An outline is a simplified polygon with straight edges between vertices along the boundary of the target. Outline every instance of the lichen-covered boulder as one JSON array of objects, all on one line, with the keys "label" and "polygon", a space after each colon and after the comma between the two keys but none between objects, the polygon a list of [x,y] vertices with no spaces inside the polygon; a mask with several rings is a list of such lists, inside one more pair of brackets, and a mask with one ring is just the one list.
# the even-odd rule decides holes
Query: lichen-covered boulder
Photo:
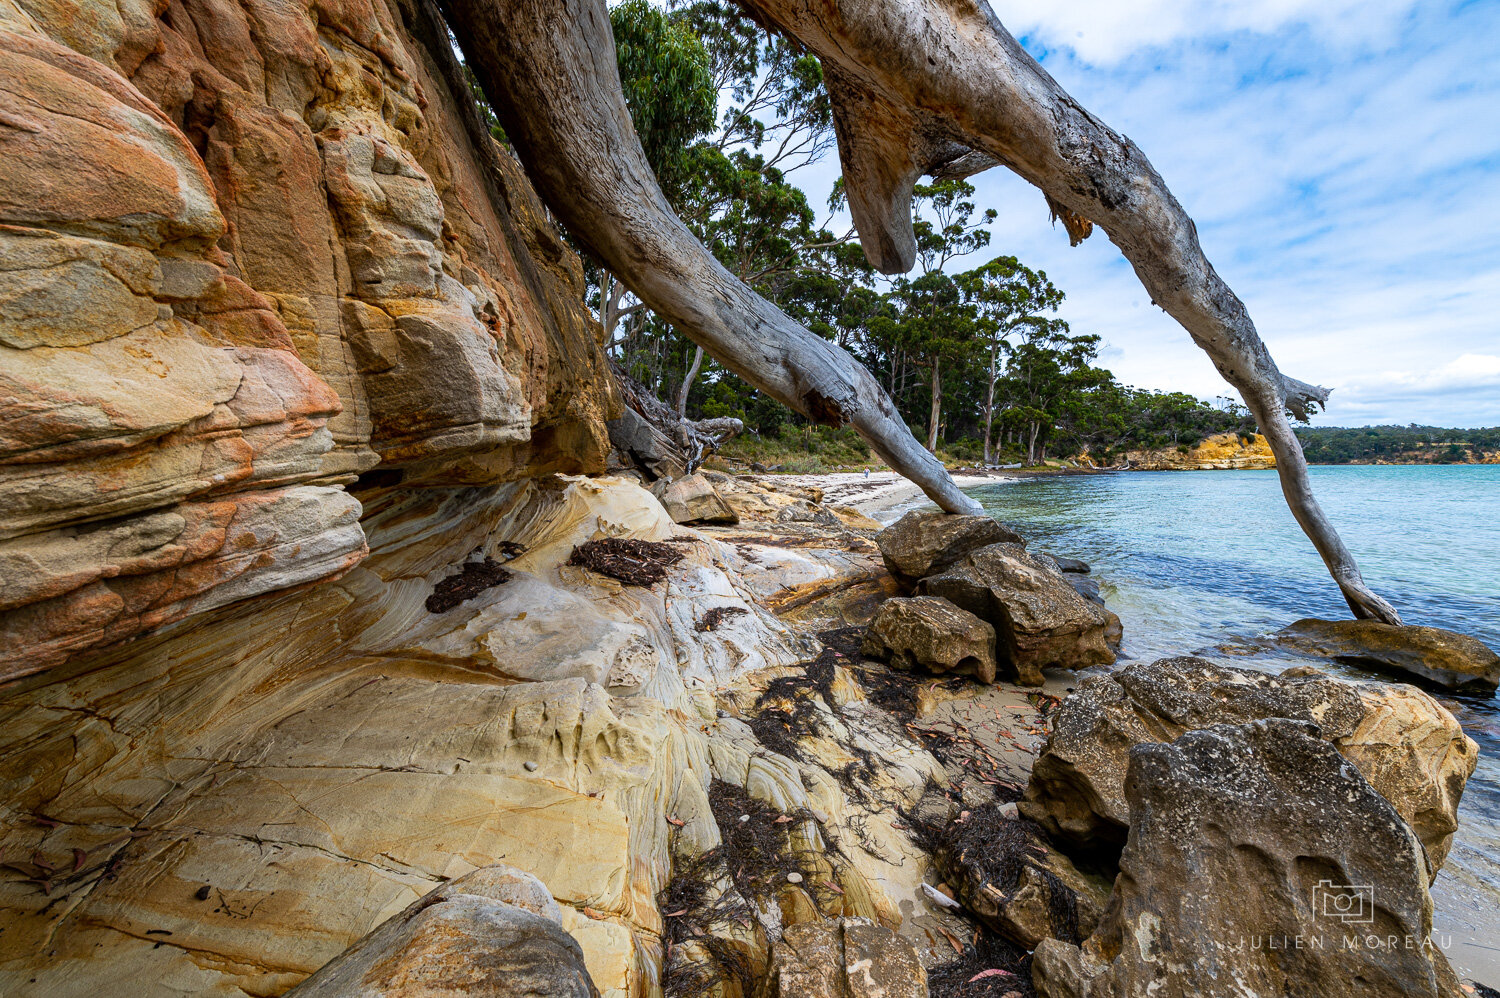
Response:
[{"label": "lichen-covered boulder", "polygon": [[1017,681],[1024,685],[1041,685],[1043,667],[1077,669],[1114,662],[1116,656],[1110,645],[1110,614],[1104,608],[1080,595],[1053,563],[1030,556],[1020,544],[1005,541],[974,550],[944,572],[924,578],[917,587],[918,594],[942,597],[992,624],[997,632],[997,657],[1014,668]]},{"label": "lichen-covered boulder", "polygon": [[562,928],[560,907],[536,877],[503,865],[482,868],[436,889],[375,929],[288,993],[296,998],[439,998],[461,994],[478,998],[519,998],[543,994],[555,998],[597,998],[598,992],[588,974],[578,942]]},{"label": "lichen-covered boulder", "polygon": [[926,973],[913,945],[890,929],[861,918],[843,918],[833,922],[796,924],[788,928],[773,949],[770,968],[760,998],[926,998],[928,993]]},{"label": "lichen-covered boulder", "polygon": [[868,656],[889,660],[894,667],[904,669],[921,666],[935,673],[960,672],[973,675],[982,682],[993,683],[996,675],[995,630],[991,625],[945,599],[933,597],[892,598],[883,603],[869,627],[861,651]]},{"label": "lichen-covered boulder", "polygon": [[932,511],[911,511],[878,534],[876,541],[887,569],[907,592],[924,577],[942,572],[974,550],[999,542],[1024,543],[1014,531],[988,516],[950,514]]},{"label": "lichen-covered boulder", "polygon": [[1433,910],[1422,847],[1396,810],[1307,722],[1276,719],[1190,731],[1170,744],[1141,744],[1132,749],[1125,784],[1131,826],[1110,905],[1095,933],[1080,948],[1051,938],[1039,944],[1033,966],[1034,985],[1042,998],[1083,998],[1314,995],[1324,998],[1384,996],[1458,996],[1457,982],[1443,955],[1429,943]]},{"label": "lichen-covered boulder", "polygon": [[652,490],[675,523],[717,523],[732,524],[738,522],[738,516],[720,495],[712,482],[699,472],[670,482],[658,482]]},{"label": "lichen-covered boulder", "polygon": [[1277,633],[1280,643],[1302,652],[1385,670],[1404,672],[1459,692],[1493,694],[1500,683],[1500,656],[1472,636],[1428,626],[1395,626],[1371,620],[1338,620],[1302,619]]},{"label": "lichen-covered boulder", "polygon": [[1022,811],[1058,839],[1091,851],[1112,854],[1124,841],[1131,818],[1125,787],[1130,752],[1137,744],[1172,741],[1184,733],[1213,725],[1281,718],[1317,723],[1318,730],[1394,807],[1419,836],[1434,876],[1446,857],[1457,822],[1456,814],[1462,791],[1477,762],[1477,745],[1465,735],[1453,715],[1424,693],[1410,686],[1340,681],[1310,669],[1292,670],[1280,676],[1220,666],[1204,659],[1177,658],[1130,665],[1107,676],[1086,679],[1053,715],[1051,732],[1033,768]]}]

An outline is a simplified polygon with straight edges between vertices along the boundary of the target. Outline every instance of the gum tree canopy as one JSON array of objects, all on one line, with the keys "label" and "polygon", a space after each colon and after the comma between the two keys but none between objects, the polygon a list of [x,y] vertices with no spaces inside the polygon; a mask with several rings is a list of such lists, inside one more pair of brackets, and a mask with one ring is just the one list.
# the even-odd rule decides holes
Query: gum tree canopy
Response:
[{"label": "gum tree canopy", "polygon": [[[1252,410],[1277,457],[1281,485],[1292,512],[1316,547],[1356,616],[1400,624],[1396,610],[1366,586],[1353,559],[1311,494],[1306,463],[1286,415],[1326,401],[1328,391],[1281,374],[1241,302],[1205,259],[1192,222],[1141,151],[1078,104],[1020,47],[983,0],[739,0],[751,16],[792,38],[821,59],[830,96],[849,205],[867,256],[884,273],[907,272],[916,261],[910,196],[924,174],[959,175],[1003,164],[1037,187],[1076,244],[1098,225],[1123,252],[1153,299],[1182,325]],[[978,512],[978,504],[958,490],[940,463],[914,439],[878,382],[846,352],[791,320],[720,266],[669,208],[636,137],[622,92],[605,0],[440,0],[453,31],[538,190],[565,225],[645,303],[740,377],[818,423],[853,426],[885,460],[950,512]]]}]

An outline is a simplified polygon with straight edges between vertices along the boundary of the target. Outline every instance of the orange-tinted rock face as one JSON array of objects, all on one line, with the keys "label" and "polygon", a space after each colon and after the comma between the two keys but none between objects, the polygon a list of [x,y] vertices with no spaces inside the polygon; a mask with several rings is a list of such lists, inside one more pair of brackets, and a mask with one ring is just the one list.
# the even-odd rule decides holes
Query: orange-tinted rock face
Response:
[{"label": "orange-tinted rock face", "polygon": [[602,471],[611,394],[592,321],[581,304],[582,268],[551,229],[522,173],[454,96],[455,68],[444,37],[418,6],[385,0],[286,4],[263,0],[0,0],[0,621],[0,679],[22,675],[224,603],[339,576],[365,556],[359,503],[344,487],[377,468],[416,486],[497,483],[544,471]]}]

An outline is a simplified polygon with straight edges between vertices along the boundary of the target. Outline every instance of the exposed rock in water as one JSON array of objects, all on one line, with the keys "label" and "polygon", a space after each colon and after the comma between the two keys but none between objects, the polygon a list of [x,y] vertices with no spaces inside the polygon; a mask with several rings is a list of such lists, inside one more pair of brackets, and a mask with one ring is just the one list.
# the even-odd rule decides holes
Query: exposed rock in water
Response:
[{"label": "exposed rock in water", "polygon": [[1471,636],[1428,626],[1395,626],[1374,621],[1301,619],[1278,632],[1276,637],[1283,644],[1298,651],[1386,671],[1403,672],[1461,693],[1493,694],[1500,683],[1500,655]]},{"label": "exposed rock in water", "polygon": [[1097,929],[1081,948],[1050,938],[1039,943],[1032,968],[1036,990],[1045,998],[1093,998],[1146,995],[1168,998],[1244,995],[1316,995],[1320,998],[1422,997],[1458,998],[1458,983],[1442,952],[1431,944],[1432,908],[1423,848],[1400,815],[1309,723],[1278,718],[1239,725],[1217,725],[1184,734],[1172,743],[1146,743],[1132,748],[1125,788],[1131,825],[1110,905]]},{"label": "exposed rock in water", "polygon": [[1054,566],[1028,554],[1019,543],[996,543],[973,551],[942,573],[926,577],[916,586],[919,594],[943,597],[992,624],[997,632],[997,657],[1015,670],[1016,680],[1023,685],[1041,685],[1043,667],[1075,669],[1114,662],[1108,632],[1111,617],[1103,607],[1083,598]]},{"label": "exposed rock in water", "polygon": [[1316,723],[1319,734],[1356,767],[1417,832],[1433,877],[1446,857],[1457,822],[1457,809],[1464,785],[1477,763],[1477,747],[1450,713],[1430,697],[1410,686],[1348,683],[1307,669],[1279,676],[1224,667],[1200,658],[1178,658],[1130,665],[1107,676],[1087,678],[1052,716],[1052,730],[1033,768],[1022,812],[1071,847],[1108,855],[1122,847],[1131,818],[1125,785],[1131,751],[1138,744],[1173,741],[1186,732],[1211,726],[1280,718]]},{"label": "exposed rock in water", "polygon": [[893,667],[908,670],[920,666],[934,673],[958,672],[970,674],[985,683],[994,683],[996,674],[994,627],[945,599],[933,597],[891,598],[883,604],[868,629],[862,648],[864,655],[889,660]]},{"label": "exposed rock in water", "polygon": [[772,952],[772,961],[762,998],[926,998],[928,993],[926,973],[912,945],[887,928],[856,918],[846,918],[827,923],[797,925],[788,930]]},{"label": "exposed rock in water", "polygon": [[876,540],[887,568],[900,585],[909,591],[923,578],[944,571],[974,550],[1000,542],[1024,544],[1021,538],[1006,526],[988,516],[958,515],[928,511],[911,511],[878,534]]},{"label": "exposed rock in water", "polygon": [[480,998],[525,998],[541,994],[554,998],[597,998],[598,993],[588,973],[578,942],[562,928],[562,910],[541,882],[529,874],[504,866],[484,867],[436,889],[370,933],[287,994],[292,998],[444,998],[458,994]]},{"label": "exposed rock in water", "polygon": [[1061,572],[1067,573],[1086,574],[1091,573],[1091,567],[1088,563],[1081,560],[1059,556],[1048,553],[1047,555]]},{"label": "exposed rock in water", "polygon": [[663,481],[654,484],[652,491],[662,503],[669,516],[677,523],[714,523],[733,524],[738,522],[738,516],[722,498],[712,482],[701,472],[669,482]]}]

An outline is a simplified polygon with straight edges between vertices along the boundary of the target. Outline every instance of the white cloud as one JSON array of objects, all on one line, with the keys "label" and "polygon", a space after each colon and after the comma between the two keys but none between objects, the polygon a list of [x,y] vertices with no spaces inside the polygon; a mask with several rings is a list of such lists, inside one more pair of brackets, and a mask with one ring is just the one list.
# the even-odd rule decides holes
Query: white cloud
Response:
[{"label": "white cloud", "polygon": [[1389,40],[1403,14],[1413,5],[1412,0],[1133,0],[1124,3],[1119,0],[991,0],[996,13],[1012,33],[1054,48],[1068,47],[1083,61],[1097,65],[1110,65],[1149,46],[1162,46],[1184,40],[1244,31],[1267,34],[1293,24],[1306,24],[1324,38],[1343,44],[1371,44]]}]

